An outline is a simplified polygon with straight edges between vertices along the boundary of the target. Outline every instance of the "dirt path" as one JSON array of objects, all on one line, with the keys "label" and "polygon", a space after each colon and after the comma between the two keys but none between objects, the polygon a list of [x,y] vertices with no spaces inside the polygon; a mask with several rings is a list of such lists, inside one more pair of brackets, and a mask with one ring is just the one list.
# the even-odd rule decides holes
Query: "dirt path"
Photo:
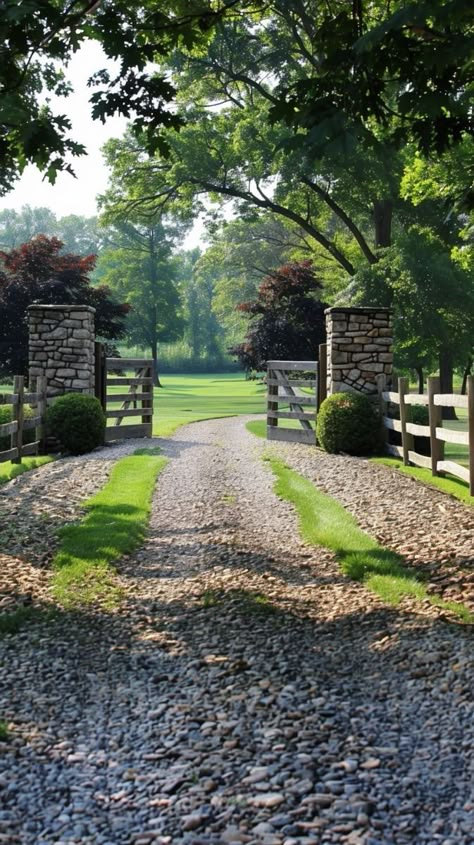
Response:
[{"label": "dirt path", "polygon": [[14,739],[0,748],[0,843],[107,845],[258,843],[263,845],[386,844],[472,845],[473,805],[470,751],[474,743],[471,694],[473,677],[469,631],[438,620],[408,604],[398,611],[385,607],[364,589],[342,577],[330,554],[302,546],[291,507],[273,496],[271,474],[260,458],[267,445],[248,434],[241,419],[207,421],[184,428],[163,446],[171,461],[159,480],[147,544],[120,568],[130,596],[121,613],[105,617],[82,614],[68,615],[52,629],[37,627],[0,643],[2,678]]}]

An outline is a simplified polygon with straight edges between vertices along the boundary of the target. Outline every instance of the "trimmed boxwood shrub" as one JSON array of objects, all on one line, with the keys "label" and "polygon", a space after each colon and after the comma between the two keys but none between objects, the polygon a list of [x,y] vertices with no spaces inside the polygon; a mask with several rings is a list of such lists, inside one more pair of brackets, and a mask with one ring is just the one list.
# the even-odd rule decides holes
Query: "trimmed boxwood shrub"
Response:
[{"label": "trimmed boxwood shrub", "polygon": [[[0,425],[11,422],[12,418],[13,409],[11,405],[0,405]],[[11,445],[11,435],[5,435],[0,437],[0,452],[9,450]],[[24,445],[35,441],[35,428],[24,431],[23,440]],[[37,413],[29,406],[24,406],[24,419],[32,419]]]},{"label": "trimmed boxwood shrub", "polygon": [[381,440],[381,423],[380,416],[377,406],[366,396],[360,393],[350,392],[332,394],[324,400],[320,407],[317,419],[317,438],[320,445],[327,451],[331,453],[343,452],[354,455],[364,455],[374,453],[380,448]]},{"label": "trimmed boxwood shrub", "polygon": [[84,454],[103,444],[106,424],[106,418],[99,400],[92,396],[79,393],[70,393],[57,398],[48,409],[46,418],[48,434],[58,440],[64,449],[74,454]]}]

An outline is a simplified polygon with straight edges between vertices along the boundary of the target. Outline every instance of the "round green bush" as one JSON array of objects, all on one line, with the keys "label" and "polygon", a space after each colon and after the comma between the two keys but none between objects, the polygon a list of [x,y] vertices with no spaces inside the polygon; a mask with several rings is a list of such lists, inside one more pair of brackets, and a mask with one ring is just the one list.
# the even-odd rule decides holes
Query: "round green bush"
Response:
[{"label": "round green bush", "polygon": [[381,421],[377,406],[366,396],[360,393],[350,392],[332,394],[324,400],[320,407],[317,419],[317,438],[319,443],[327,452],[334,453],[343,452],[353,455],[364,455],[374,453],[380,448],[381,440]]},{"label": "round green bush", "polygon": [[70,393],[57,398],[48,409],[46,418],[48,434],[58,440],[64,449],[74,454],[84,454],[103,444],[106,424],[106,418],[99,400],[92,396],[78,393]]},{"label": "round green bush", "polygon": [[[11,405],[0,405],[0,425],[11,422],[13,409]],[[11,445],[11,435],[5,435],[0,437],[0,452],[9,450]],[[23,442],[25,445],[35,441],[35,428],[24,431]],[[29,406],[24,406],[24,419],[30,419],[36,416],[36,412]]]}]

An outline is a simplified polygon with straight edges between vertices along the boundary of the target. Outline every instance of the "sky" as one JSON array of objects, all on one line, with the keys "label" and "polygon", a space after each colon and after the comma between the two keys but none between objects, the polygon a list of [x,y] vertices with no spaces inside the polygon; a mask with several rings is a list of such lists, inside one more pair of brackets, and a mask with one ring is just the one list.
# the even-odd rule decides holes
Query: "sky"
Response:
[{"label": "sky", "polygon": [[[25,205],[48,207],[59,217],[71,214],[94,216],[97,211],[96,197],[105,190],[108,178],[108,170],[102,159],[101,148],[109,138],[122,135],[126,127],[127,119],[119,117],[108,118],[105,124],[91,119],[89,99],[92,90],[87,87],[87,79],[96,71],[104,67],[113,69],[114,63],[106,59],[100,45],[95,42],[86,42],[72,58],[66,70],[66,77],[73,83],[74,94],[67,98],[51,98],[52,109],[57,113],[65,114],[70,118],[72,125],[71,137],[78,142],[83,143],[87,149],[87,155],[71,160],[77,179],[66,173],[58,176],[55,184],[51,185],[34,166],[28,166],[12,191],[0,199],[0,209],[20,209]],[[191,248],[203,242],[203,225],[198,222],[182,244],[187,248]]]}]

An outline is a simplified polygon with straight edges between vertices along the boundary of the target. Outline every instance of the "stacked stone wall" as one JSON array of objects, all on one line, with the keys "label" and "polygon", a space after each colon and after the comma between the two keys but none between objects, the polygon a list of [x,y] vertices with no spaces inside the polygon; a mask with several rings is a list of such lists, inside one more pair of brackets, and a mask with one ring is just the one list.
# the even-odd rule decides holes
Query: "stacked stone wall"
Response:
[{"label": "stacked stone wall", "polygon": [[342,308],[334,307],[326,310],[327,344],[327,394],[346,391],[358,391],[369,395],[377,393],[377,378],[383,373],[390,382],[393,366],[393,328],[391,310],[387,308]]},{"label": "stacked stone wall", "polygon": [[48,397],[70,392],[94,394],[95,375],[94,350],[95,335],[94,320],[95,309],[89,306],[69,305],[33,305],[28,308],[29,332],[29,377],[46,376]]}]

